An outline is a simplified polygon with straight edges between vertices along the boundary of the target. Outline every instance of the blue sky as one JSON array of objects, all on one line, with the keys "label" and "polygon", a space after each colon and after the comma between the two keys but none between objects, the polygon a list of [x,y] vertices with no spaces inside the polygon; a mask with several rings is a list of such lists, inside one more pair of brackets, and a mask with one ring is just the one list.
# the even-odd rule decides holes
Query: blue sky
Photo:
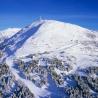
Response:
[{"label": "blue sky", "polygon": [[5,29],[11,27],[21,27],[21,28],[33,22],[34,20],[39,19],[39,18],[41,15],[43,19],[53,19],[61,21],[68,22],[82,26],[86,28],[92,29],[94,30],[98,30],[98,0],[0,0],[0,30],[3,29]]}]

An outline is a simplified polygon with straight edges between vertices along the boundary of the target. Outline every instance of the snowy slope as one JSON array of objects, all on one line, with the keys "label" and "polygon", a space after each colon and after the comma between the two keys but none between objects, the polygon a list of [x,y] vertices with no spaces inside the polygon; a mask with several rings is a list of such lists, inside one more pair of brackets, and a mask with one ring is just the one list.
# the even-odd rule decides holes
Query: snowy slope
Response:
[{"label": "snowy slope", "polygon": [[[90,32],[89,30],[82,28],[78,26],[66,23],[59,22],[51,20],[47,21],[48,20],[44,21],[43,25],[41,25],[41,26],[34,35],[29,37],[29,39],[27,39],[24,45],[17,51],[17,55],[21,53],[21,56],[24,55],[24,52],[26,56],[26,54],[30,54],[26,52],[34,53],[35,51],[35,53],[42,52],[40,53],[47,51],[54,51],[60,48],[65,47],[71,43],[71,45],[73,41],[80,40],[78,41],[87,40],[85,39],[89,40],[89,39],[85,34],[86,32]],[[30,45],[28,46],[30,50],[27,50],[27,45]],[[36,36],[37,34],[37,38]]]},{"label": "snowy slope", "polygon": [[9,38],[19,31],[21,28],[7,28],[9,29],[1,30],[0,32],[1,36]]},{"label": "snowy slope", "polygon": [[[53,51],[69,47],[77,43],[74,42],[79,42],[88,40],[89,41],[96,40],[96,35],[91,31],[87,29],[80,27],[79,26],[67,23],[60,22],[52,20],[43,20],[35,22],[34,23],[27,27],[23,29],[19,32],[10,38],[8,42],[6,42],[4,43],[10,45],[11,43],[11,47],[15,47],[10,49],[14,50],[13,51],[13,54],[15,50],[16,57],[17,56],[24,56],[28,55],[32,53],[42,53],[46,51]],[[91,36],[95,36],[94,38]],[[28,47],[30,48],[27,48]]]},{"label": "snowy slope", "polygon": [[9,38],[19,31],[21,29],[19,28],[7,28],[9,29],[1,30],[0,33],[0,40],[4,41],[2,40]]},{"label": "snowy slope", "polygon": [[[66,74],[73,73],[80,67],[96,66],[98,65],[97,61],[98,53],[98,34],[94,31],[89,30],[73,24],[61,22],[53,20],[39,20],[41,21],[36,21],[30,25],[22,29],[18,32],[9,37],[9,39],[8,39],[2,43],[2,48],[0,47],[5,54],[4,57],[4,59],[9,66],[16,78],[17,79],[21,80],[31,91],[31,92],[35,94],[36,98],[40,96],[49,95],[51,92],[47,85],[43,88],[39,88],[37,87],[28,80],[22,79],[22,77],[20,77],[17,71],[13,68],[14,64],[13,58],[14,59],[21,59],[19,58],[29,59],[26,57],[32,54],[38,55],[34,58],[38,58],[37,59],[45,57],[46,58],[55,58],[55,57],[61,60],[65,61],[70,64],[73,68],[69,73],[67,72],[63,72]],[[58,74],[62,74],[60,73],[64,71],[61,71],[55,68],[55,72],[56,70]],[[39,61],[39,65],[46,65],[46,63],[40,62]],[[53,82],[51,81],[47,83],[49,84],[48,85],[52,85],[48,83]],[[55,87],[55,89],[56,89],[58,90],[59,89]],[[29,84],[30,82],[31,86]]]}]

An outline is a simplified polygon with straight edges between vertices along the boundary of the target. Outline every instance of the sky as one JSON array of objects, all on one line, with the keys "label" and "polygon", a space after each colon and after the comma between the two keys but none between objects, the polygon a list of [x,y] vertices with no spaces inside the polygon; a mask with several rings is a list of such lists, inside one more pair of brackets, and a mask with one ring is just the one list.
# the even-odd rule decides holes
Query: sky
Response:
[{"label": "sky", "polygon": [[41,15],[42,19],[48,19],[61,21],[68,22],[74,24],[79,25],[86,28],[93,30],[98,30],[98,0],[0,0],[0,30],[12,27],[16,27],[21,28],[25,27],[25,26],[30,24],[34,21],[38,19]]}]

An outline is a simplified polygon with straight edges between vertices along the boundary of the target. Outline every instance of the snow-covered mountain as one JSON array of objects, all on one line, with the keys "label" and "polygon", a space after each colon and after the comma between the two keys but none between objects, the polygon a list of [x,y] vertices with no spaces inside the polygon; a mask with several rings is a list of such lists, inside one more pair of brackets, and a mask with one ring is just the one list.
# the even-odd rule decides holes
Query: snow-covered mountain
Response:
[{"label": "snow-covered mountain", "polygon": [[20,28],[7,28],[9,29],[1,30],[0,33],[0,41],[6,39],[6,38],[10,38],[12,36],[20,30]]},{"label": "snow-covered mountain", "polygon": [[[9,47],[5,47],[5,51],[7,55],[15,55],[16,58],[27,56],[31,54],[41,53],[48,52],[52,55],[52,56],[57,54],[58,57],[58,54],[61,55],[60,52],[67,52],[62,54],[63,56],[67,55],[69,56],[73,56],[77,59],[77,63],[79,62],[78,66],[79,65],[80,67],[80,63],[84,58],[84,62],[86,60],[85,64],[88,60],[89,63],[93,65],[89,59],[91,59],[87,56],[94,55],[94,57],[97,53],[97,48],[98,50],[97,44],[98,46],[97,38],[98,40],[98,34],[93,31],[83,28],[79,26],[67,23],[60,22],[52,20],[40,20],[42,21],[37,21],[31,24],[31,25],[24,28],[4,42],[3,45],[7,45]],[[81,67],[83,65],[86,65],[81,63]]]},{"label": "snow-covered mountain", "polygon": [[[68,76],[67,75],[73,74],[77,73],[83,75],[83,72],[78,70],[85,68],[83,69],[90,67],[97,67],[98,65],[98,35],[96,31],[89,30],[87,29],[73,24],[61,22],[53,20],[39,20],[34,22],[30,25],[18,31],[20,29],[17,29],[18,32],[10,36],[9,32],[7,33],[9,37],[0,44],[0,48],[3,53],[3,55],[1,59],[1,62],[6,62],[16,79],[21,81],[28,87],[30,91],[34,94],[35,98],[51,98],[70,98],[68,97],[69,95],[65,93],[64,94],[64,89],[70,81],[64,78]],[[56,75],[60,77],[59,79],[61,79],[58,81],[64,81],[59,83],[62,83],[60,84],[57,83],[57,78],[53,80],[54,76],[53,73],[54,71]],[[61,90],[57,87],[63,87],[63,91],[61,93]],[[39,86],[39,84],[43,83],[42,81],[44,81],[45,85],[44,83],[43,86]],[[35,67],[32,70],[33,63]],[[28,66],[28,64],[31,64],[32,66]],[[29,78],[25,78],[26,75]],[[26,71],[27,72],[29,73],[27,75]],[[57,92],[59,93],[61,94],[57,94]],[[21,64],[21,67],[17,67],[20,66]],[[21,62],[21,63],[18,62],[22,61]],[[54,90],[52,88],[53,86]],[[24,68],[26,67],[27,69]],[[91,74],[94,75],[96,74]]]},{"label": "snow-covered mountain", "polygon": [[[41,23],[38,23],[35,28],[34,26],[36,23],[34,25],[32,24],[30,28],[25,33],[29,33],[30,35],[28,39],[25,38],[25,34],[21,35],[22,39],[22,40],[25,39],[27,40],[25,42],[21,48],[17,51],[17,55],[21,53],[21,57],[23,55],[27,55],[31,53],[42,53],[46,51],[55,51],[69,47],[71,45],[77,44],[76,43],[76,41],[80,41],[78,42],[85,41],[90,41],[95,40],[92,38],[95,38],[96,41],[96,35],[94,35],[91,31],[78,26],[67,23],[60,22],[51,20],[44,20],[46,21],[41,21]],[[29,47],[29,50],[26,48]],[[24,35],[24,38],[23,37]]]},{"label": "snow-covered mountain", "polygon": [[9,37],[8,38],[12,36],[20,30],[22,28],[7,28],[9,29],[2,30],[1,29],[0,34],[5,37]]}]

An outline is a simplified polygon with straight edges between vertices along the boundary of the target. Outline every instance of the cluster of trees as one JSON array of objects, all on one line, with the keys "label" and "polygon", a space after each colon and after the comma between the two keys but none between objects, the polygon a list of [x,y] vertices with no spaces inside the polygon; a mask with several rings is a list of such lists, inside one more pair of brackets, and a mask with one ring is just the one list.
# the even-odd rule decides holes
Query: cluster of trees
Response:
[{"label": "cluster of trees", "polygon": [[[49,58],[49,60],[50,65],[48,65],[48,70],[51,74],[52,78],[56,81],[55,82],[57,85],[58,86],[64,85],[64,76],[66,76],[66,73],[64,72],[68,72],[72,70],[73,69],[71,65],[64,61],[57,59],[59,58],[54,58],[50,60]],[[56,70],[59,70],[59,72],[58,74]]]},{"label": "cluster of trees", "polygon": [[73,69],[72,65],[67,63],[67,62],[60,60],[58,58],[54,58],[50,60],[51,62],[52,63],[48,62],[51,64],[47,67],[51,70],[54,70],[52,69],[56,68],[62,71],[67,71],[68,72],[72,70]]},{"label": "cluster of trees", "polygon": [[[32,57],[32,62],[28,63],[28,64],[20,60],[19,59],[17,64],[19,69],[19,70],[23,72],[24,75],[36,85],[40,87],[43,87],[41,86],[47,83],[47,74],[50,73],[55,82],[57,86],[63,85],[64,86],[65,94],[66,94],[70,97],[69,98],[98,98],[98,67],[92,66],[94,67],[89,67],[85,69],[80,69],[76,72],[80,72],[80,70],[83,74],[83,75],[76,73],[78,74],[73,73],[75,74],[70,74],[66,75],[64,72],[68,72],[72,70],[73,69],[71,65],[56,58],[51,59],[47,58],[43,58],[43,62],[44,60],[46,64],[47,63],[48,66],[47,67],[39,65],[39,60],[33,60],[33,59]],[[36,75],[41,79],[37,80],[34,77],[35,73],[36,73]],[[60,71],[60,74],[57,73],[55,69],[55,68]],[[65,87],[64,83],[66,80],[67,84]],[[93,74],[97,76],[96,77],[92,77]],[[31,75],[31,73],[34,74],[34,75]],[[65,75],[62,75],[63,74]],[[92,91],[94,92],[91,92]]]},{"label": "cluster of trees", "polygon": [[[38,63],[40,61],[36,60],[31,60],[33,61],[28,63],[21,60],[17,60],[15,63],[16,66],[18,66],[18,70],[22,72],[22,73],[26,78],[27,79],[32,81],[36,86],[41,87],[46,84],[47,80],[47,69],[43,66],[39,66]],[[39,79],[36,79],[36,77],[39,77]]]},{"label": "cluster of trees", "polygon": [[21,81],[17,81],[16,84],[16,86],[13,92],[10,97],[7,98],[35,98],[33,93],[31,93],[29,89],[26,87],[24,87],[26,86],[22,84]]},{"label": "cluster of trees", "polygon": [[11,72],[7,64],[3,63],[5,64],[1,64],[0,67],[0,98],[34,98],[34,96],[27,87],[24,86],[26,85],[22,85],[24,84],[20,81],[16,81],[14,76]]},{"label": "cluster of trees", "polygon": [[3,53],[0,49],[0,59],[3,55]]},{"label": "cluster of trees", "polygon": [[65,87],[65,91],[67,95],[68,94],[70,98],[80,98],[78,97],[83,98],[98,98],[98,76],[94,77],[91,77],[91,73],[96,74],[98,73],[98,67],[90,67],[86,69],[82,69],[86,71],[83,72],[86,72],[86,75],[82,76],[78,74],[72,74],[67,76],[67,77],[71,82],[72,80],[72,84],[73,84],[72,86],[69,81],[69,84]]},{"label": "cluster of trees", "polygon": [[[36,85],[40,87],[43,87],[41,86],[47,83],[47,76],[48,72],[50,72],[52,76],[52,77],[56,82],[57,85],[60,85],[64,83],[63,77],[62,79],[60,75],[56,75],[56,72],[53,70],[56,68],[61,71],[66,71],[70,72],[68,71],[72,70],[72,66],[66,63],[66,64],[61,60],[60,60],[57,58],[51,58],[53,59],[46,58],[42,58],[42,60],[45,64],[46,63],[47,66],[39,65],[39,60],[41,59],[37,60],[33,60],[33,56],[32,58],[32,62],[30,62],[28,63],[21,60],[17,60],[15,63],[15,65],[17,65],[19,70],[25,75],[27,79],[31,80]],[[33,73],[31,74],[36,73],[36,75],[40,77],[40,80],[38,80],[34,79],[34,76],[29,74]]]},{"label": "cluster of trees", "polygon": [[4,63],[5,64],[0,64],[0,77],[3,76],[3,75],[8,73],[9,71],[9,67]]},{"label": "cluster of trees", "polygon": [[52,69],[51,74],[51,75],[55,82],[57,86],[59,86],[63,84],[64,84],[64,82],[63,78],[54,71]]},{"label": "cluster of trees", "polygon": [[14,81],[14,77],[10,71],[8,66],[4,63],[5,64],[0,64],[0,98],[8,98],[3,96],[8,95],[6,94],[11,93],[9,92],[11,89],[12,84]]}]

